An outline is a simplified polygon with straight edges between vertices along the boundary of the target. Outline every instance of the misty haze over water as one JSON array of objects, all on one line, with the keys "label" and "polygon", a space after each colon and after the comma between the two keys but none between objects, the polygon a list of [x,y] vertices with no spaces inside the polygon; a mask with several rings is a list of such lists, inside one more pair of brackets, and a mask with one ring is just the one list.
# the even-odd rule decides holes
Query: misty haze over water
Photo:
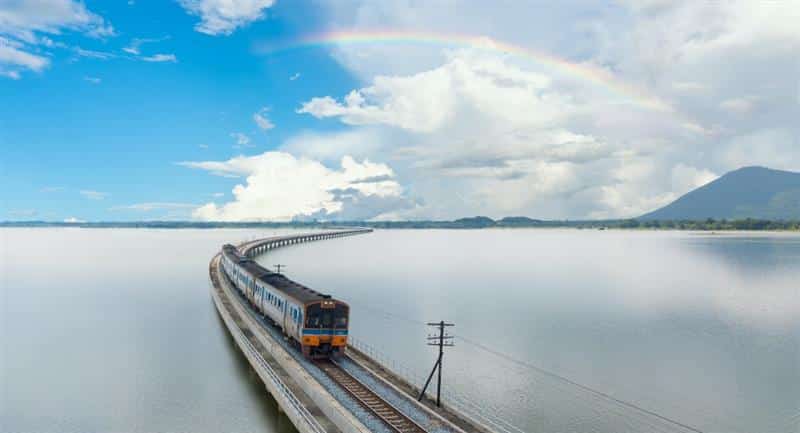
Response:
[{"label": "misty haze over water", "polygon": [[[786,433],[798,430],[800,405],[800,236],[794,234],[740,233],[717,236],[677,232],[564,230],[397,230],[295,246],[275,251],[259,260],[264,265],[285,264],[288,277],[351,303],[351,334],[422,376],[430,371],[436,350],[425,346],[426,327],[419,323],[443,319],[455,322],[456,346],[445,353],[445,402],[449,392],[484,402],[485,410],[502,415],[526,432],[582,431],[604,433],[682,431],[553,379],[536,369],[541,368],[708,432]],[[208,290],[208,262],[223,243],[292,232],[288,230],[97,230],[63,229],[2,229],[2,329],[0,423],[6,431],[67,432],[115,431],[288,432],[293,430],[232,343],[214,309]]]}]

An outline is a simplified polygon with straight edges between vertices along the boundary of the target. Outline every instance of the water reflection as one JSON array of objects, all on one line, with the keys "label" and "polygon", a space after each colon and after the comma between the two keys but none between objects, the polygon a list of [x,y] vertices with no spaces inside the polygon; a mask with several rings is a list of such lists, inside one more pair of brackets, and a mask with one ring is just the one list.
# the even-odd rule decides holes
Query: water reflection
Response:
[{"label": "water reflection", "polygon": [[296,433],[297,431],[285,414],[280,411],[278,404],[272,396],[267,392],[265,392],[265,386],[261,379],[255,371],[250,365],[248,360],[238,347],[237,343],[227,330],[226,326],[223,320],[216,310],[212,300],[209,304],[217,320],[218,325],[224,334],[225,345],[231,357],[236,358],[236,373],[240,381],[248,385],[246,388],[251,400],[261,403],[259,406],[261,418],[259,423],[270,427],[272,432],[279,433]]},{"label": "water reflection", "polygon": [[[445,396],[455,389],[486,411],[496,412],[528,432],[579,431],[605,433],[680,431],[675,427],[629,411],[536,372],[532,367],[544,368],[710,432],[783,433],[798,431],[800,404],[800,237],[786,235],[700,236],[681,233],[549,230],[487,230],[479,231],[389,231],[286,248],[272,253],[263,264],[287,263],[289,276],[351,302],[353,333],[424,376],[436,357],[424,343],[428,330],[422,323],[440,319],[455,321],[460,338],[445,357]],[[3,229],[0,312],[0,425],[3,431],[40,432],[90,432],[94,431],[291,432],[292,428],[240,354],[216,313],[208,292],[207,262],[223,243],[277,234],[269,230],[149,230]],[[488,352],[470,342],[483,344],[504,356]]]},{"label": "water reflection", "polygon": [[[527,364],[553,371],[707,431],[783,433],[800,404],[800,297],[798,293],[800,237],[783,235],[706,237],[674,232],[597,232],[566,230],[487,230],[479,231],[380,231],[371,235],[278,250],[268,261],[288,264],[290,276],[352,302],[352,332],[424,376],[436,356],[424,344],[427,329],[419,323],[446,318],[457,323],[456,334],[464,337],[446,354],[446,385],[529,431],[589,431],[613,433],[686,430],[631,411],[536,372]],[[511,358],[503,358],[469,343],[479,342]]]},{"label": "water reflection", "polygon": [[223,243],[276,233],[272,231],[216,230],[152,230],[0,229],[3,247],[0,328],[0,432],[149,432],[160,431],[293,433],[290,421],[277,413],[277,406],[233,345],[209,298],[207,262]]}]

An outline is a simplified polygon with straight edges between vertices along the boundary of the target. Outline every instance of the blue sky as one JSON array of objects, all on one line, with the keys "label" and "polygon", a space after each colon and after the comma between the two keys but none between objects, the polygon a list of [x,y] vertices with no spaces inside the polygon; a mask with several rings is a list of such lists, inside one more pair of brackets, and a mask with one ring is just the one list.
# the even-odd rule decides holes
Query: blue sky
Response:
[{"label": "blue sky", "polygon": [[[252,154],[276,147],[289,133],[305,128],[336,128],[337,124],[321,125],[312,118],[294,114],[301,101],[335,88],[342,93],[357,85],[357,81],[321,50],[309,49],[284,52],[273,56],[253,55],[252,44],[262,40],[291,38],[314,29],[314,9],[301,2],[280,4],[266,13],[268,23],[247,26],[226,37],[216,37],[193,30],[198,18],[188,14],[178,3],[162,2],[86,2],[86,8],[113,24],[115,36],[102,38],[88,36],[79,31],[65,30],[56,40],[71,47],[49,50],[50,66],[42,72],[22,72],[22,79],[0,79],[3,157],[4,201],[5,219],[35,218],[60,220],[77,215],[82,219],[137,219],[143,216],[135,211],[108,209],[133,203],[206,201],[219,192],[229,195],[234,181],[204,176],[173,163],[189,159],[217,159],[231,157],[236,140],[230,134],[240,132],[250,137],[250,144],[239,152]],[[173,54],[178,61],[152,62],[137,60],[122,50],[138,38],[160,39],[139,45],[142,55]],[[264,132],[252,121],[252,114],[266,106],[268,118],[279,127]],[[115,57],[102,59],[75,53],[76,47]],[[100,191],[103,195],[87,196],[80,191]]]},{"label": "blue sky", "polygon": [[[567,218],[628,217],[653,209],[729,170],[752,164],[799,170],[797,63],[788,56],[800,46],[800,37],[793,27],[799,8],[791,4],[759,8],[745,2],[710,6],[679,2],[667,7],[619,4],[604,6],[577,1],[546,7],[539,3],[417,2],[190,0],[172,2],[47,0],[0,2],[0,137],[3,190],[0,220],[133,220],[166,219],[232,220],[448,218],[475,214]],[[323,44],[301,44],[306,37],[337,32],[362,36],[330,38]],[[646,99],[660,102],[658,110],[637,102]],[[270,45],[291,48],[269,52]]]}]

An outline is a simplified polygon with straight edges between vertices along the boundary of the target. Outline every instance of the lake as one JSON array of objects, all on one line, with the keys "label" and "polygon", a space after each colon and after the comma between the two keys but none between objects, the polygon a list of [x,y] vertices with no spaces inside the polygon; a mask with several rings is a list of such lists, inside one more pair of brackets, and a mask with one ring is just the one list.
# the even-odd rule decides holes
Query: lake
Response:
[{"label": "lake", "polygon": [[[389,230],[279,249],[259,259],[265,265],[284,264],[289,277],[351,303],[351,335],[409,378],[428,375],[438,349],[426,345],[427,321],[452,321],[455,346],[444,350],[443,402],[469,407],[507,432],[593,432],[604,433],[684,431],[760,433],[794,433],[800,431],[800,236],[792,234],[744,233],[719,235],[670,232],[566,230]],[[207,263],[223,243],[294,232],[290,230],[160,230],[59,228],[55,229],[2,229],[0,425],[8,432],[190,431],[195,432],[293,432],[233,344],[215,312],[208,290]]]}]

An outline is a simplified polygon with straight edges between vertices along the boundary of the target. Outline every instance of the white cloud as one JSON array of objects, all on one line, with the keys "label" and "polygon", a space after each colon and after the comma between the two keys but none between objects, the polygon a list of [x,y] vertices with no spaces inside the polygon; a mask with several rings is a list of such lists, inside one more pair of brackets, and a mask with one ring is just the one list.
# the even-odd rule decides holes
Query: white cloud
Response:
[{"label": "white cloud", "polygon": [[64,223],[77,224],[87,222],[84,220],[78,219],[74,217],[71,217],[64,219]]},{"label": "white cloud", "polygon": [[211,35],[229,35],[238,28],[245,26],[264,17],[264,11],[275,4],[275,0],[179,0],[181,5],[191,14],[200,16],[201,20],[195,27],[195,31]]},{"label": "white cloud", "polygon": [[169,39],[169,35],[164,37],[156,38],[135,38],[131,39],[130,43],[125,47],[121,49],[129,54],[136,55],[141,55],[141,46],[145,44],[152,43],[160,42]]},{"label": "white cloud", "polygon": [[78,56],[83,57],[97,59],[102,60],[106,60],[119,57],[116,54],[108,52],[92,50],[85,49],[76,46],[71,48]]},{"label": "white cloud", "polygon": [[274,128],[276,126],[268,118],[266,113],[269,111],[268,108],[264,107],[257,112],[253,114],[253,119],[259,128],[266,131]]},{"label": "white cloud", "polygon": [[193,214],[195,218],[203,220],[235,221],[244,220],[284,221],[299,218],[375,218],[387,211],[410,205],[409,201],[403,197],[401,185],[394,179],[395,174],[389,166],[364,160],[360,162],[348,156],[342,157],[339,168],[329,168],[317,161],[306,158],[297,158],[286,152],[266,152],[260,155],[249,157],[239,157],[224,161],[184,162],[179,164],[187,167],[203,169],[214,174],[246,176],[246,184],[236,185],[232,192],[235,200],[224,204],[209,203],[196,209]]},{"label": "white cloud", "polygon": [[[302,105],[298,112],[310,114],[318,118],[331,117],[340,117],[344,123],[353,125],[386,124],[416,131],[430,131],[439,127],[446,119],[453,108],[453,77],[445,67],[407,77],[377,77],[372,86],[350,92],[341,103],[328,96],[314,98]],[[455,69],[459,65],[452,65]]]},{"label": "white cloud", "polygon": [[80,190],[79,193],[84,197],[91,200],[102,200],[106,198],[109,194],[108,193],[91,190]]},{"label": "white cloud", "polygon": [[239,132],[235,132],[230,134],[230,136],[236,140],[236,145],[233,147],[246,147],[250,145],[250,138],[246,134]]},{"label": "white cloud", "polygon": [[[771,2],[767,4],[738,1],[711,4],[691,1],[663,2],[657,7],[638,2],[623,2],[614,7],[597,9],[574,2],[528,14],[533,3],[522,1],[499,8],[484,2],[460,2],[458,15],[453,15],[450,6],[415,0],[375,2],[358,0],[322,3],[332,28],[355,32],[393,28],[400,36],[422,30],[442,44],[421,44],[406,40],[365,44],[333,43],[332,57],[367,84],[342,95],[319,95],[304,102],[298,111],[319,118],[335,118],[352,128],[334,133],[301,132],[283,144],[295,154],[330,160],[345,154],[388,162],[427,204],[395,214],[408,217],[452,217],[478,213],[496,216],[513,213],[549,218],[626,217],[644,214],[729,170],[754,163],[789,169],[800,169],[800,127],[797,118],[800,35],[796,28],[800,13],[797,2]],[[518,45],[520,49],[496,50],[491,44],[466,50],[454,36],[467,34]],[[639,107],[640,98],[661,101],[670,109],[654,112]],[[581,74],[585,64],[606,70],[606,76]]]},{"label": "white cloud", "polygon": [[[604,186],[614,187],[617,181],[614,172],[621,164],[629,164],[624,155],[630,144],[608,140],[599,129],[596,135],[583,132],[588,125],[580,125],[588,114],[594,122],[599,112],[618,123],[620,118],[631,122],[631,129],[637,128],[636,123],[663,114],[617,106],[610,111],[605,99],[579,101],[541,72],[526,69],[495,54],[472,50],[450,52],[445,65],[408,76],[379,76],[367,87],[352,91],[341,103],[329,97],[315,98],[303,104],[301,111],[320,117],[338,117],[345,123],[358,126],[356,131],[316,136],[306,133],[285,142],[284,147],[300,154],[331,159],[341,149],[390,161],[402,178],[414,179],[415,188],[425,199],[427,206],[410,208],[397,215],[451,218],[470,213],[487,213],[493,216],[523,213],[546,217],[583,216],[598,210],[613,214],[639,211],[637,207],[620,204],[616,209],[608,208],[617,203],[589,190]],[[648,186],[624,194],[625,199],[647,190]],[[672,125],[672,130],[682,130],[681,125]]]},{"label": "white cloud", "polygon": [[85,79],[84,80],[93,84],[100,84],[102,81],[102,79],[97,77],[93,77],[87,76],[83,78]]},{"label": "white cloud", "polygon": [[734,137],[719,146],[715,155],[724,165],[726,171],[746,166],[758,165],[772,168],[796,171],[800,171],[800,134],[788,127],[781,128],[767,128]]},{"label": "white cloud", "polygon": [[21,76],[19,72],[15,70],[9,70],[1,68],[0,69],[0,76],[1,76],[15,80],[20,80]]},{"label": "white cloud", "polygon": [[672,192],[678,195],[682,195],[692,190],[709,183],[720,176],[706,169],[699,169],[695,167],[689,166],[683,163],[680,163],[672,168]]},{"label": "white cloud", "polygon": [[39,0],[35,1],[23,1],[5,2],[0,8],[0,33],[10,34],[17,38],[30,42],[35,40],[35,32],[58,34],[65,30],[74,30],[83,32],[91,36],[101,37],[114,35],[113,27],[101,17],[87,10],[83,2],[71,0]]},{"label": "white cloud", "polygon": [[51,63],[48,58],[30,53],[19,49],[13,46],[5,38],[0,38],[0,65],[7,67],[21,67],[33,71],[38,72],[47,67]]},{"label": "white cloud", "polygon": [[289,77],[290,82],[291,81],[294,81],[300,78],[301,74],[298,72]]},{"label": "white cloud", "polygon": [[76,31],[92,37],[105,37],[114,35],[113,27],[101,17],[87,10],[83,2],[68,0],[39,0],[35,1],[14,1],[0,3],[0,75],[14,79],[20,79],[22,70],[40,72],[50,64],[50,59],[42,54],[41,47],[48,48],[62,45],[41,34],[58,35],[65,31]]},{"label": "white cloud", "polygon": [[150,56],[146,56],[138,57],[142,60],[148,62],[177,62],[177,57],[173,54],[155,54]]}]

